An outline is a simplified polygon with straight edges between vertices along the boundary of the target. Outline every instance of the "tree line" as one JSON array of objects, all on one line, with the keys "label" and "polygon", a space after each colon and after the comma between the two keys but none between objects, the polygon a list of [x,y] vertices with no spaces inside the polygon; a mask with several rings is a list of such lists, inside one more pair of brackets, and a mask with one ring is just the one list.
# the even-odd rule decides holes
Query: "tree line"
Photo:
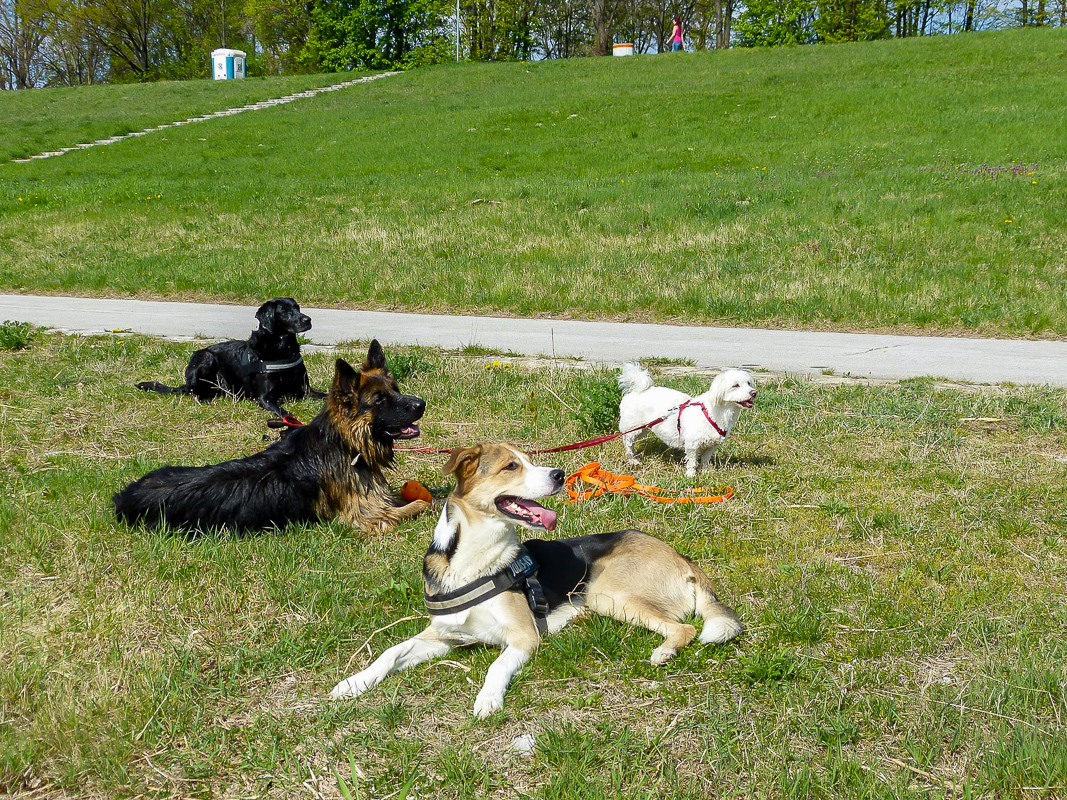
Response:
[{"label": "tree line", "polygon": [[688,50],[853,41],[956,33],[1013,26],[1067,26],[1067,0],[458,0],[251,0],[0,0],[0,90],[210,76],[209,52],[221,46],[248,52],[247,73],[252,75],[415,67],[455,59],[457,55],[468,61],[521,60],[610,55],[613,42],[632,42],[639,53],[666,51],[674,17],[682,18]]}]

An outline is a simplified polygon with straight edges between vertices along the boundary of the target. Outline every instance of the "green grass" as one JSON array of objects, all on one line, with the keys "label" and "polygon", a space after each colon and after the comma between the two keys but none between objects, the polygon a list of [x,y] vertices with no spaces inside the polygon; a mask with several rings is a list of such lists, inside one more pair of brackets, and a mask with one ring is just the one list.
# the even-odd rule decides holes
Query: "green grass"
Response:
[{"label": "green grass", "polygon": [[510,64],[464,64],[423,69],[286,107],[220,120],[43,162],[0,167],[0,286],[7,290],[258,302],[276,294],[296,294],[304,304],[375,308],[1012,336],[1067,337],[1067,238],[1067,170],[1062,133],[1067,127],[1067,33],[1048,29],[845,45]]},{"label": "green grass", "polygon": [[62,147],[127,133],[162,124],[338,82],[348,76],[332,74],[253,78],[235,81],[199,80],[49,89],[36,91],[5,92],[0,98],[0,162],[28,156]]},{"label": "green grass", "polygon": [[[395,677],[356,702],[326,702],[331,685],[425,624],[421,616],[420,560],[435,521],[432,513],[383,537],[364,537],[337,524],[308,526],[247,538],[184,539],[119,526],[108,505],[112,492],[161,463],[209,463],[262,448],[266,415],[252,404],[207,405],[139,393],[134,381],[179,375],[191,346],[135,337],[85,338],[41,335],[26,350],[0,353],[0,664],[0,793],[34,789],[34,796],[310,796],[309,787],[337,797],[340,777],[353,797],[384,797],[410,783],[409,796],[446,798],[969,797],[1061,796],[1067,783],[1067,653],[1063,588],[1067,575],[1067,391],[1031,388],[945,389],[926,379],[876,387],[830,386],[761,375],[758,407],[743,416],[711,480],[733,484],[738,496],[721,506],[676,508],[617,498],[558,508],[561,536],[637,526],[663,538],[700,563],[745,620],[745,635],[727,646],[693,646],[663,669],[647,663],[657,637],[604,619],[585,619],[547,640],[508,693],[505,712],[482,724],[470,717],[474,696],[496,651],[477,647]],[[389,352],[411,370],[403,387],[429,399],[423,443],[448,447],[489,437],[552,446],[578,438],[577,412],[589,380],[582,369],[485,368],[494,357],[464,357],[423,348]],[[641,480],[676,489],[688,485],[680,465],[652,447]],[[396,477],[440,486],[441,456],[402,455]],[[624,472],[623,449],[616,443],[544,460],[570,470],[593,458]],[[306,359],[316,387],[328,381],[333,355],[315,352]],[[533,756],[509,755],[513,738],[536,734]],[[704,387],[706,377],[660,378],[689,392]],[[303,401],[293,411],[310,418],[316,404]]]},{"label": "green grass", "polygon": [[19,350],[28,347],[36,333],[35,327],[28,323],[5,320],[0,326],[0,350]]}]

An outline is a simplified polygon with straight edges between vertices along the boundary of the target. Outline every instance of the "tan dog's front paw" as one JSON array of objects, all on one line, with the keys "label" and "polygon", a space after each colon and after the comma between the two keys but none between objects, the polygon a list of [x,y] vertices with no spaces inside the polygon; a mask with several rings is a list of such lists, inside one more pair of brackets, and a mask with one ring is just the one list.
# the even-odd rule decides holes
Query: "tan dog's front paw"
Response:
[{"label": "tan dog's front paw", "polygon": [[654,650],[650,659],[652,664],[658,666],[662,665],[666,663],[678,653],[674,648],[662,645]]},{"label": "tan dog's front paw", "polygon": [[369,689],[371,685],[369,681],[365,679],[361,672],[348,678],[338,683],[332,690],[329,695],[331,699],[340,699],[344,698],[357,697]]},{"label": "tan dog's front paw", "polygon": [[504,702],[503,694],[493,691],[487,691],[483,688],[479,693],[476,699],[474,707],[474,715],[480,719],[485,719],[503,708]]}]

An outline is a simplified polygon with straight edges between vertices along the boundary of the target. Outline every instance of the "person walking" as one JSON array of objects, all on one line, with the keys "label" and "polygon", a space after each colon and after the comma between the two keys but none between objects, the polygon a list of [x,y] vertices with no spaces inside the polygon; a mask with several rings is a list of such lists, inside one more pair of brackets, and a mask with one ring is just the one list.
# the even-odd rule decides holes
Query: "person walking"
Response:
[{"label": "person walking", "polygon": [[671,39],[672,43],[672,51],[675,52],[683,50],[683,37],[681,21],[679,17],[675,17],[673,20],[673,30]]}]

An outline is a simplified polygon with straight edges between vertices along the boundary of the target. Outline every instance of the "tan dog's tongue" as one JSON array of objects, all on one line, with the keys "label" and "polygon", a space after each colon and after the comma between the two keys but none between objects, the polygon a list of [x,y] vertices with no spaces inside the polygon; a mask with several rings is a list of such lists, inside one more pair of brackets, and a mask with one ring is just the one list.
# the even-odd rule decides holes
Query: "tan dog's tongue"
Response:
[{"label": "tan dog's tongue", "polygon": [[547,531],[552,531],[555,529],[558,515],[554,510],[542,507],[541,517],[541,521]]},{"label": "tan dog's tongue", "polygon": [[515,503],[528,512],[534,521],[538,522],[547,530],[551,531],[555,528],[558,516],[556,512],[550,509],[546,508],[531,500],[515,498]]}]

